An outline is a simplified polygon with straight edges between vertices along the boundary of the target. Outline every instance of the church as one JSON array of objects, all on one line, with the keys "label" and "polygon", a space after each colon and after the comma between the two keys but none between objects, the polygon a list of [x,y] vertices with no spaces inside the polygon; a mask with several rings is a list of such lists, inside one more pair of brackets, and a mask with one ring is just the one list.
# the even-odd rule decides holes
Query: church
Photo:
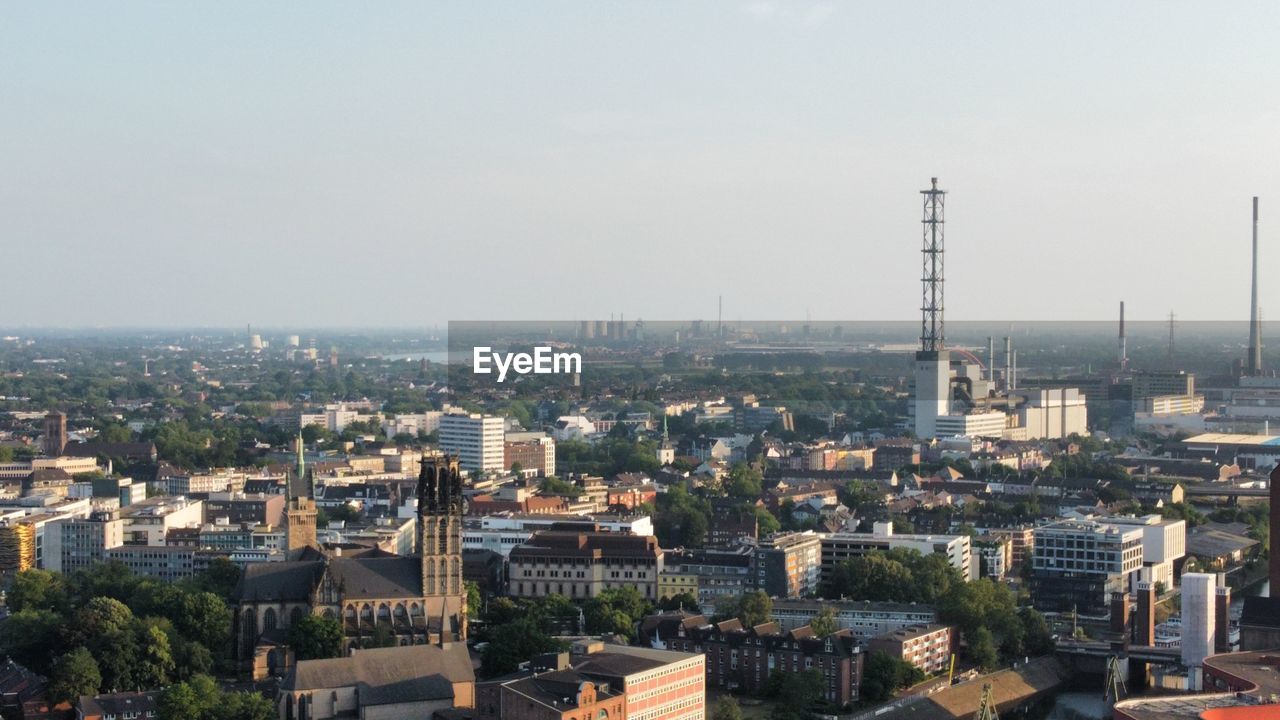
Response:
[{"label": "church", "polygon": [[[375,555],[362,557],[329,556],[316,545],[315,506],[308,490],[290,484],[285,527],[291,557],[286,561],[249,564],[234,592],[234,654],[242,669],[257,679],[283,675],[293,667],[293,654],[286,643],[290,628],[308,614],[330,617],[341,621],[347,649],[358,645],[380,626],[391,630],[400,646],[465,642],[467,631],[466,593],[463,581],[462,538],[463,493],[458,461],[455,457],[424,458],[416,489],[418,556]],[[297,475],[304,477],[301,456]]]}]

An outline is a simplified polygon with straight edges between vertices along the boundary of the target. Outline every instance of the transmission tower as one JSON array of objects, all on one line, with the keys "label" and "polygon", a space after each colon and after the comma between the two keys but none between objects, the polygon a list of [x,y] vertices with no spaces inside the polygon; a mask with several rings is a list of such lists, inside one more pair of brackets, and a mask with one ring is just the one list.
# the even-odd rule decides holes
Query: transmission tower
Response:
[{"label": "transmission tower", "polygon": [[921,352],[937,352],[943,350],[945,343],[944,320],[944,227],[945,191],[937,189],[937,177],[931,179],[931,189],[920,191],[923,197],[922,290],[922,315]]}]

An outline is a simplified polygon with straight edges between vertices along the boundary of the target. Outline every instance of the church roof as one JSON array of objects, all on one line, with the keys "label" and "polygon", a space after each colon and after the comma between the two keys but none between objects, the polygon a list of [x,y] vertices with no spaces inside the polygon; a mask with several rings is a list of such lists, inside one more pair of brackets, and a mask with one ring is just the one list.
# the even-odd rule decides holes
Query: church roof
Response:
[{"label": "church roof", "polygon": [[357,686],[361,705],[379,705],[453,698],[453,683],[474,683],[474,672],[465,644],[451,643],[444,647],[433,645],[417,645],[354,651],[349,657],[320,660],[299,661],[283,682],[282,688],[291,692]]},{"label": "church roof", "polygon": [[330,570],[340,584],[345,599],[411,597],[422,598],[422,566],[420,557],[391,556],[387,557],[336,558],[331,561]]},{"label": "church roof", "polygon": [[[422,598],[421,560],[417,556],[393,556],[380,557],[334,558],[328,562],[328,571],[339,586],[344,599]],[[292,561],[248,564],[232,596],[238,601],[284,601],[307,602],[324,577],[326,564],[324,560],[296,560]]]},{"label": "church roof", "polygon": [[233,593],[233,598],[239,601],[308,601],[312,592],[318,585],[323,574],[324,561],[310,560],[248,564]]}]

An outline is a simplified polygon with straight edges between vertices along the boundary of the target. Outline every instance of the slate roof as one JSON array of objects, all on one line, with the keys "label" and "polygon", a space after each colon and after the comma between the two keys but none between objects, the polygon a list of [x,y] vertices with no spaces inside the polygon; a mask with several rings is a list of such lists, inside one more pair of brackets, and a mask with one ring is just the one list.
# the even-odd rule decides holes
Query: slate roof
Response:
[{"label": "slate roof", "polygon": [[[328,561],[328,570],[338,584],[344,597],[350,599],[410,597],[422,598],[421,563],[419,558],[410,556],[371,556],[353,558],[339,557]],[[322,580],[326,566],[326,561],[310,559],[271,563],[256,563],[247,565],[244,573],[233,594],[236,601],[289,601],[306,602]]]},{"label": "slate roof", "polygon": [[422,567],[420,558],[409,556],[336,558],[331,561],[330,569],[340,584],[344,597],[352,599],[370,598],[411,597],[422,598]]},{"label": "slate roof", "polygon": [[324,561],[295,561],[248,564],[233,593],[233,598],[238,601],[248,600],[265,601],[292,601],[305,602],[309,600],[312,590],[316,588],[323,574]]},{"label": "slate roof", "polygon": [[453,698],[453,683],[474,682],[474,672],[465,644],[452,643],[443,648],[435,645],[418,645],[353,651],[348,657],[330,659],[299,661],[282,683],[283,690],[315,690],[357,686],[361,706],[394,704]]}]

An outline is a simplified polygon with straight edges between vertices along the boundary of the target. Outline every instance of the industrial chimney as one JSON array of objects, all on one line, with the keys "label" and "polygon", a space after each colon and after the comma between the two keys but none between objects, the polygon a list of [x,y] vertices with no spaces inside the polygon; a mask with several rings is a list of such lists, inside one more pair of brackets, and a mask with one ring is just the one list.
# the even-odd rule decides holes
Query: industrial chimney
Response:
[{"label": "industrial chimney", "polygon": [[1252,271],[1251,304],[1249,347],[1246,365],[1245,374],[1249,376],[1256,376],[1262,374],[1261,339],[1261,324],[1258,300],[1258,197],[1254,195],[1252,207]]},{"label": "industrial chimney", "polygon": [[1118,357],[1120,371],[1123,372],[1127,370],[1127,355],[1125,325],[1125,302],[1120,300],[1119,313]]}]

